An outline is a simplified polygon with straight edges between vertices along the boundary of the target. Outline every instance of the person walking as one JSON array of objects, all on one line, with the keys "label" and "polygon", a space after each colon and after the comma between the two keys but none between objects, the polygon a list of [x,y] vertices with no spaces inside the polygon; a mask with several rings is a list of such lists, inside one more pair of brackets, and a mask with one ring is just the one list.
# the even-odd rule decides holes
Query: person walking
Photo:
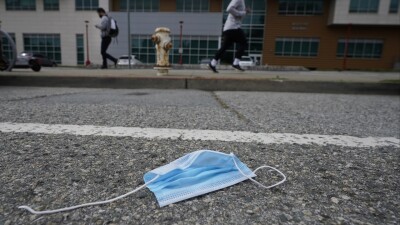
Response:
[{"label": "person walking", "polygon": [[101,19],[101,23],[94,26],[100,30],[102,40],[101,41],[101,52],[102,58],[103,60],[101,69],[106,69],[108,68],[107,59],[108,59],[114,62],[115,68],[117,65],[118,60],[106,52],[112,40],[112,38],[109,33],[110,33],[111,25],[111,20],[103,8],[98,8],[97,11],[98,14]]},{"label": "person walking", "polygon": [[232,65],[233,68],[240,71],[245,71],[240,67],[239,63],[247,48],[248,44],[245,34],[241,28],[242,21],[246,14],[251,13],[250,9],[246,9],[244,0],[232,0],[228,6],[226,10],[229,14],[225,23],[223,30],[223,42],[221,48],[217,52],[215,56],[208,65],[209,69],[213,71],[214,73],[218,73],[216,66],[218,62],[226,51],[228,49],[235,43],[237,44],[237,47],[234,61]]}]

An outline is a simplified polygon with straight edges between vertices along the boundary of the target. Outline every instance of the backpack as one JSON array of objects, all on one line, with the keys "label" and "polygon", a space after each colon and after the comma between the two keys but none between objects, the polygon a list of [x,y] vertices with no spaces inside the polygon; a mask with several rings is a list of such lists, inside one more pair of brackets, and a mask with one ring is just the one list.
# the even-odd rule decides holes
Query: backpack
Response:
[{"label": "backpack", "polygon": [[118,29],[117,21],[115,20],[111,17],[109,17],[110,21],[110,25],[109,36],[114,38],[118,36],[119,32],[119,27]]}]

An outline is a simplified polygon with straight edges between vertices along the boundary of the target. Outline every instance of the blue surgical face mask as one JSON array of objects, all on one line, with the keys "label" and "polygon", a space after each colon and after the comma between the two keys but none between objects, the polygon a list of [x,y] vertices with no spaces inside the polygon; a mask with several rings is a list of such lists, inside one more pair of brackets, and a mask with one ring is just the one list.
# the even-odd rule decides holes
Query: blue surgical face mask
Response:
[{"label": "blue surgical face mask", "polygon": [[[160,167],[148,172],[144,176],[145,184],[126,194],[109,200],[84,204],[55,210],[41,211],[36,211],[27,206],[20,206],[21,209],[26,209],[32,213],[37,214],[49,214],[67,211],[83,207],[104,204],[118,200],[134,193],[141,189],[148,187],[155,195],[158,202],[161,207],[211,192],[234,185],[245,180],[249,179],[263,188],[271,188],[281,184],[286,181],[286,176],[281,172],[273,167],[265,166],[260,167],[256,170],[252,171],[236,157],[233,153],[229,154],[207,150],[203,150],[190,153],[164,166]],[[256,175],[255,173],[262,168],[269,168],[278,172],[283,178],[281,181],[271,186],[265,186],[253,179]]]},{"label": "blue surgical face mask", "polygon": [[256,176],[253,172],[234,155],[213,151],[203,150],[188,154],[166,165],[153,170],[144,175],[144,179],[146,183],[157,177],[159,177],[147,186],[155,195],[159,203],[160,207],[214,191],[236,184],[245,180]]}]

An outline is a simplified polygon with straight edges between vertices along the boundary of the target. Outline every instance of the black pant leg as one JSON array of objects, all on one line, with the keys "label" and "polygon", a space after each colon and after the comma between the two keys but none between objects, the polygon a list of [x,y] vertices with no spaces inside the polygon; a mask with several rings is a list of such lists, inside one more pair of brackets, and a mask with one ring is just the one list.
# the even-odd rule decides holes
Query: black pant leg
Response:
[{"label": "black pant leg", "polygon": [[237,29],[235,33],[235,43],[237,43],[236,50],[235,58],[240,59],[241,59],[248,47],[248,42],[245,34],[243,30],[241,29]]},{"label": "black pant leg", "polygon": [[111,42],[111,37],[103,37],[101,43],[101,53],[103,61],[103,67],[107,67],[107,53],[106,53],[109,46]]},{"label": "black pant leg", "polygon": [[101,53],[103,60],[103,67],[107,67],[107,59],[109,59],[116,63],[117,59],[107,53],[107,50],[112,40],[112,38],[108,36],[102,38],[101,47]]},{"label": "black pant leg", "polygon": [[234,41],[234,31],[232,30],[227,30],[229,31],[224,31],[223,34],[222,46],[221,47],[217,52],[214,58],[216,60],[217,60],[221,59],[226,50],[230,48],[233,45]]}]

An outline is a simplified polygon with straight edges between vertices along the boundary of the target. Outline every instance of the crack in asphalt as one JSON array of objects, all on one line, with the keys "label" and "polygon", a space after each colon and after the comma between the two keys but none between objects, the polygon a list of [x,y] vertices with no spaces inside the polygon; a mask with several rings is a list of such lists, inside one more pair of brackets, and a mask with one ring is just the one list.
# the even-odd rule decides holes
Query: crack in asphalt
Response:
[{"label": "crack in asphalt", "polygon": [[25,97],[13,99],[10,99],[0,100],[2,102],[15,102],[20,101],[31,100],[47,98],[52,97],[69,96],[80,94],[87,93],[85,92],[77,92],[73,93],[67,93],[59,94],[45,95],[41,95],[29,97]]},{"label": "crack in asphalt", "polygon": [[214,92],[211,92],[211,94],[214,99],[222,108],[227,110],[234,114],[239,120],[243,121],[248,124],[251,124],[258,129],[260,129],[263,127],[259,126],[261,125],[248,118],[232,106],[227,103],[222,99]]}]

